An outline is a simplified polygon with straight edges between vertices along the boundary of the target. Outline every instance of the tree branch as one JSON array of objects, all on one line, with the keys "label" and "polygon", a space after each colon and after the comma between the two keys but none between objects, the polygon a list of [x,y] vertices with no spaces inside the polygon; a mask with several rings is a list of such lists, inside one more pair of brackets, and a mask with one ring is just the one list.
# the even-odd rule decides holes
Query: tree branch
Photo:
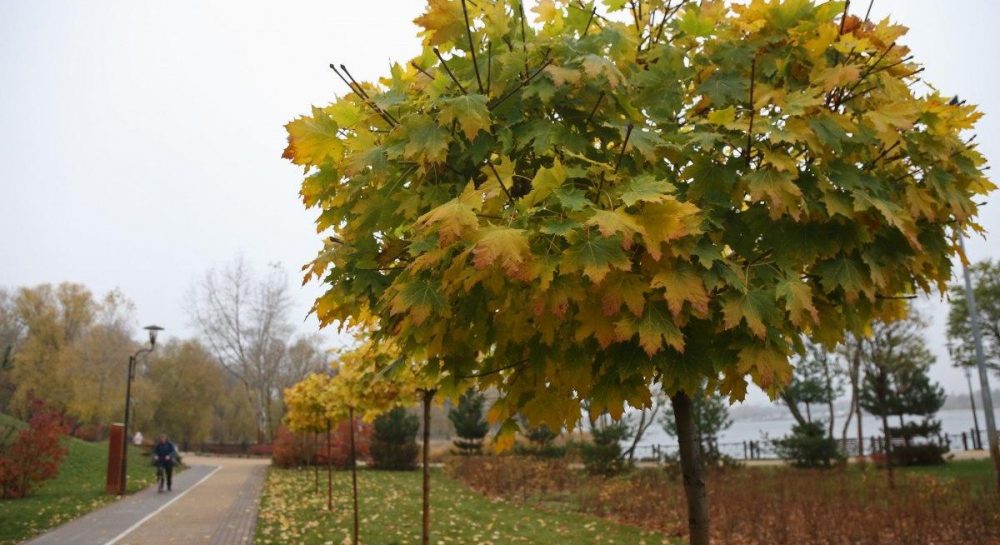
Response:
[{"label": "tree branch", "polygon": [[618,170],[626,150],[630,136],[633,130],[634,126],[631,122],[627,126],[626,132],[619,155],[614,168],[614,173],[617,173]]},{"label": "tree branch", "polygon": [[450,69],[445,61],[442,56],[439,50],[435,47],[433,51],[452,80],[459,88],[463,95],[467,95],[468,94],[466,90]]},{"label": "tree branch", "polygon": [[509,203],[513,205],[514,203],[513,197],[506,187],[491,160],[487,157],[486,161],[489,167],[496,178],[501,188],[507,197]]},{"label": "tree branch", "polygon": [[552,61],[548,59],[533,73],[529,77],[522,81],[515,87],[495,101],[491,106],[490,104],[489,109],[492,110],[526,85],[544,70]]},{"label": "tree branch", "polygon": [[[331,63],[329,66],[346,85],[361,99],[364,104],[368,106],[384,119],[391,127],[397,126],[398,122],[395,118],[380,108],[370,99],[365,91],[355,82],[352,86],[353,77],[350,81],[338,71],[335,65]],[[340,68],[344,68],[343,64]]]},{"label": "tree branch", "polygon": [[495,369],[478,373],[474,373],[466,375],[456,375],[456,378],[462,379],[479,378],[491,375],[522,366],[531,361],[527,358],[512,364]]},{"label": "tree branch", "polygon": [[594,105],[587,118],[585,124],[589,125],[593,118],[597,110],[605,96],[606,93],[603,90],[599,95],[598,99],[596,100]]},{"label": "tree branch", "polygon": [[751,164],[752,141],[753,131],[753,126],[756,109],[754,102],[755,78],[756,54],[755,54],[752,60],[750,82],[750,98],[749,96],[750,114],[746,150],[745,154],[746,158],[746,168],[750,170]]},{"label": "tree branch", "polygon": [[466,0],[462,0],[461,2],[467,33],[472,62],[476,76],[478,86],[480,93],[484,93],[484,86],[480,75],[476,53],[476,49],[473,42],[472,27],[470,26],[467,9]]}]

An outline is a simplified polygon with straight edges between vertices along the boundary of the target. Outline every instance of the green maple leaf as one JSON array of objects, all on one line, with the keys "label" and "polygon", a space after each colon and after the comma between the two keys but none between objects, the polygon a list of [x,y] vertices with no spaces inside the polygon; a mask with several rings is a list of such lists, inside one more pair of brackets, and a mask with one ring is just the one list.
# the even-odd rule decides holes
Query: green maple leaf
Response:
[{"label": "green maple leaf", "polygon": [[685,345],[684,336],[673,320],[665,305],[662,301],[648,302],[641,318],[637,320],[631,317],[625,317],[616,324],[616,334],[620,340],[627,340],[638,334],[639,343],[650,358],[660,351],[665,344],[680,352],[684,352]]},{"label": "green maple leaf", "polygon": [[589,230],[578,238],[565,252],[564,267],[580,270],[595,283],[599,283],[611,269],[626,270],[631,269],[631,263],[622,246],[622,240],[620,236],[604,237],[594,230]]},{"label": "green maple leaf", "polygon": [[736,75],[719,72],[710,77],[698,87],[698,92],[708,96],[714,104],[719,105],[738,103],[745,100],[749,95],[749,83],[747,77],[741,77]]},{"label": "green maple leaf", "polygon": [[743,320],[756,337],[765,338],[767,331],[766,323],[771,323],[776,314],[775,298],[773,294],[763,290],[751,290],[744,294],[737,294],[726,297],[723,312],[723,322],[726,329],[737,327]]},{"label": "green maple leaf", "polygon": [[420,324],[434,313],[446,311],[445,301],[432,284],[424,280],[414,279],[403,284],[394,298],[390,301],[390,312],[394,315],[406,312],[413,318],[415,323]]},{"label": "green maple leaf", "polygon": [[817,117],[811,117],[808,122],[809,125],[815,132],[820,141],[829,146],[832,151],[839,153],[843,151],[843,143],[851,139],[846,131],[840,126],[832,116],[825,114]]},{"label": "green maple leaf", "polygon": [[488,131],[491,124],[489,111],[486,96],[479,94],[471,94],[450,98],[440,99],[437,103],[439,110],[439,121],[442,126],[449,127],[454,121],[458,121],[460,127],[467,138],[473,140],[480,131]]},{"label": "green maple leaf", "polygon": [[874,296],[870,283],[870,278],[866,271],[863,264],[848,256],[842,255],[837,258],[821,262],[816,265],[815,270],[820,277],[820,282],[824,290],[828,293],[832,292],[839,288],[843,290],[849,300],[855,300],[859,293],[865,293],[870,296]]},{"label": "green maple leaf", "polygon": [[448,132],[439,126],[429,116],[412,116],[405,125],[407,138],[404,150],[404,157],[423,163],[438,163],[444,161],[447,157],[449,138]]},{"label": "green maple leaf", "polygon": [[575,211],[581,211],[591,202],[586,198],[586,193],[578,189],[572,188],[560,188],[554,192],[557,199],[564,209]]},{"label": "green maple leaf", "polygon": [[621,193],[622,202],[627,206],[631,206],[639,202],[661,202],[666,200],[667,196],[672,194],[676,189],[674,185],[664,180],[658,180],[655,176],[647,174],[632,178],[619,186]]},{"label": "green maple leaf", "polygon": [[800,279],[793,277],[787,279],[778,283],[776,287],[776,295],[785,299],[785,305],[790,315],[792,322],[798,326],[804,326],[806,322],[805,318],[809,316],[814,324],[819,318],[818,312],[812,301],[812,291],[811,287]]},{"label": "green maple leaf", "polygon": [[775,212],[787,212],[797,216],[797,207],[803,193],[794,182],[795,174],[788,172],[783,172],[773,168],[762,168],[752,172],[745,177],[748,183],[748,187],[751,198],[755,200],[766,200]]},{"label": "green maple leaf", "polygon": [[538,170],[532,181],[532,190],[524,197],[524,204],[529,207],[537,205],[548,197],[557,188],[561,186],[567,177],[567,172],[560,161],[556,159],[552,167],[543,167]]},{"label": "green maple leaf", "polygon": [[678,20],[677,25],[680,30],[690,35],[697,37],[706,37],[711,35],[715,29],[715,22],[709,17],[703,15],[699,9],[692,9],[690,8],[685,10],[681,18]]},{"label": "green maple leaf", "polygon": [[629,273],[613,272],[605,278],[601,285],[602,299],[602,310],[606,316],[611,316],[617,313],[623,303],[635,316],[642,316],[645,305],[645,294],[650,286],[638,274]]}]

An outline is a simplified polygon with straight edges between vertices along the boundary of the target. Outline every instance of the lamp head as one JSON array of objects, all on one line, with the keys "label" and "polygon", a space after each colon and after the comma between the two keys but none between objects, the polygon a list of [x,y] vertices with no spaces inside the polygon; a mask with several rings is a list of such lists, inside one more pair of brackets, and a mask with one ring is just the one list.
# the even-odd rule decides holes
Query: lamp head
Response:
[{"label": "lamp head", "polygon": [[163,330],[164,328],[154,325],[150,325],[143,328],[149,332],[149,339],[151,347],[155,347],[156,340],[158,332]]}]

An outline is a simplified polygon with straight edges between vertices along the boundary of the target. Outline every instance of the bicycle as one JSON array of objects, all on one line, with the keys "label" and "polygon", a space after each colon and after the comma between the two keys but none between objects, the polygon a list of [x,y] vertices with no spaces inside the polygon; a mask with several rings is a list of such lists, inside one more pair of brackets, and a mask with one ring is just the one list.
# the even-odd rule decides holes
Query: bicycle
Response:
[{"label": "bicycle", "polygon": [[166,481],[166,469],[163,464],[170,463],[171,459],[171,456],[167,456],[162,460],[158,457],[154,456],[153,462],[156,468],[156,479],[158,492],[163,492]]},{"label": "bicycle", "polygon": [[165,483],[165,479],[164,470],[161,464],[156,464],[156,479],[158,488],[158,492],[163,492],[164,487]]}]

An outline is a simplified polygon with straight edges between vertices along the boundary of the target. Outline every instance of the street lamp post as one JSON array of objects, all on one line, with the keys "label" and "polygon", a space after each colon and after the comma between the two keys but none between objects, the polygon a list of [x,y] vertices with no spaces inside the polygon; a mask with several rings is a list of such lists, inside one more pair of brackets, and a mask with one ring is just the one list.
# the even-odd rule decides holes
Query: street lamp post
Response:
[{"label": "street lamp post", "polygon": [[121,462],[119,485],[119,494],[125,494],[126,490],[127,476],[127,449],[130,438],[129,429],[131,398],[131,386],[139,356],[151,353],[154,349],[158,332],[163,330],[163,328],[155,325],[151,325],[144,328],[149,334],[149,340],[150,346],[139,350],[129,358],[125,405],[124,430],[122,443]]},{"label": "street lamp post", "polygon": [[[994,410],[986,366],[978,313],[974,291],[967,262],[963,260],[963,272],[966,296],[966,304],[973,336],[977,368],[980,380],[982,402],[987,432],[989,449],[994,466],[994,478],[996,483],[997,491],[1000,492],[1000,445],[998,441],[996,424],[994,418]],[[962,254],[965,256],[964,238],[958,232],[958,240]]]},{"label": "street lamp post", "polygon": [[946,343],[947,350],[951,361],[954,366],[962,368],[967,380],[969,394],[971,406],[971,410],[974,422],[974,426],[973,449],[979,448],[980,444],[981,436],[973,387],[972,382],[971,373],[969,367],[956,360],[951,338],[949,338]]}]

